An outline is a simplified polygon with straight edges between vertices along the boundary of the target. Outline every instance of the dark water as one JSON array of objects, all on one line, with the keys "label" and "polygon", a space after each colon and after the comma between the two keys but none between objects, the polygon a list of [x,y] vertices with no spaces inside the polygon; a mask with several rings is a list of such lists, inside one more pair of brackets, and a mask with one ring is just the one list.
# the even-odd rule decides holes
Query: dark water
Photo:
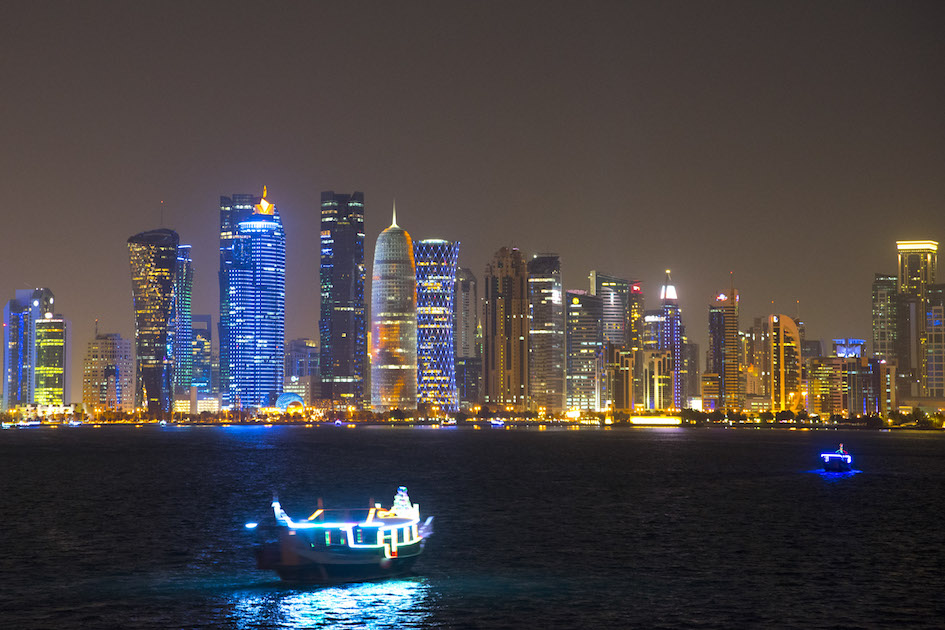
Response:
[{"label": "dark water", "polygon": [[[945,434],[754,431],[749,430],[497,431],[408,429],[83,427],[75,429],[3,431],[0,435],[0,626],[11,628],[293,628],[316,627],[389,628],[443,627],[462,628],[943,628],[945,619]],[[306,516],[320,495],[328,506],[365,505],[370,497],[387,504],[402,483],[424,513],[436,515],[436,528],[413,578],[319,589],[290,587],[255,569],[246,521],[266,518],[273,489],[291,515]],[[854,453],[857,475],[828,475],[817,472],[817,454],[841,441]]]}]

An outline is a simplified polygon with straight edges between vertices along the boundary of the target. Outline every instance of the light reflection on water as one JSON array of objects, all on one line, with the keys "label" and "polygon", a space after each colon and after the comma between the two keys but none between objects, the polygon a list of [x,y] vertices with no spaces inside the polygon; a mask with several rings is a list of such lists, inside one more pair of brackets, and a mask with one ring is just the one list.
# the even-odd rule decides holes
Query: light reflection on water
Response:
[{"label": "light reflection on water", "polygon": [[826,482],[835,482],[852,477],[863,472],[862,470],[853,469],[846,472],[828,472],[821,469],[815,469],[808,472],[817,474],[823,478]]},{"label": "light reflection on water", "polygon": [[246,592],[233,594],[232,610],[238,628],[280,627],[295,628],[349,627],[372,629],[414,628],[424,626],[428,620],[430,608],[426,603],[430,588],[425,578],[414,578],[320,587],[316,586],[294,588],[276,587],[268,593]]}]

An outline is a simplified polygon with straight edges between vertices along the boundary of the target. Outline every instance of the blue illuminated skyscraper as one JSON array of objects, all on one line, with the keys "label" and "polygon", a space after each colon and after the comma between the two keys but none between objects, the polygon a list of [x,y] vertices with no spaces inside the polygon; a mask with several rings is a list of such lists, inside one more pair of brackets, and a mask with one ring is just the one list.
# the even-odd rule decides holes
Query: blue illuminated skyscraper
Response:
[{"label": "blue illuminated skyscraper", "polygon": [[375,411],[404,410],[417,409],[417,337],[416,272],[412,239],[408,233],[396,224],[396,213],[392,225],[380,233],[376,243],[372,281],[372,351],[371,374],[372,406]]},{"label": "blue illuminated skyscraper", "polygon": [[364,248],[364,197],[361,191],[348,195],[324,191],[321,200],[320,267],[320,315],[319,324],[320,370],[322,386],[320,397],[359,406],[363,403],[365,377],[367,369],[367,353],[364,297],[365,279]]},{"label": "blue illuminated skyscraper", "polygon": [[450,413],[458,411],[458,400],[455,376],[454,343],[454,300],[459,243],[436,239],[427,239],[415,243],[414,250],[416,269],[417,303],[417,322],[418,402],[430,404]]},{"label": "blue illuminated skyscraper", "polygon": [[232,249],[232,261],[229,272],[230,308],[228,326],[229,338],[220,342],[228,346],[229,402],[242,408],[268,406],[283,387],[285,332],[285,235],[279,214],[275,206],[267,201],[265,187],[261,200],[255,205],[253,214],[236,224]]},{"label": "blue illuminated skyscraper", "polygon": [[671,355],[673,378],[673,407],[678,410],[683,409],[684,398],[683,393],[684,389],[683,378],[683,333],[680,310],[675,287],[672,283],[669,270],[667,268],[665,281],[661,289],[660,297],[662,306],[662,318],[659,329],[659,349],[671,351]]},{"label": "blue illuminated skyscraper", "polygon": [[136,388],[135,403],[138,407],[146,406],[148,413],[159,414],[171,410],[173,374],[173,358],[171,345],[173,340],[175,305],[174,294],[179,238],[176,232],[165,228],[137,234],[128,240],[132,281],[135,321]]},{"label": "blue illuminated skyscraper", "polygon": [[219,274],[220,308],[218,328],[219,348],[219,389],[224,407],[233,404],[229,397],[230,385],[230,344],[231,282],[235,259],[234,246],[238,224],[252,215],[259,198],[250,194],[235,194],[230,197],[220,196],[220,265]]}]

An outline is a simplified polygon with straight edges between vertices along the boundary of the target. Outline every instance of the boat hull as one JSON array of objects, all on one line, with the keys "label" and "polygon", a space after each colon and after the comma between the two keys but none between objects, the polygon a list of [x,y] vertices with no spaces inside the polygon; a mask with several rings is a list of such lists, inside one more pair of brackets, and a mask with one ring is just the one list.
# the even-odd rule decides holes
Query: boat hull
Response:
[{"label": "boat hull", "polygon": [[420,554],[418,549],[416,553],[392,558],[383,557],[374,553],[318,554],[314,557],[305,557],[295,554],[286,554],[281,543],[269,543],[256,548],[257,569],[276,571],[282,581],[327,584],[381,580],[400,576],[410,573]]},{"label": "boat hull", "polygon": [[851,464],[841,459],[832,459],[823,463],[824,472],[850,472],[852,468]]}]

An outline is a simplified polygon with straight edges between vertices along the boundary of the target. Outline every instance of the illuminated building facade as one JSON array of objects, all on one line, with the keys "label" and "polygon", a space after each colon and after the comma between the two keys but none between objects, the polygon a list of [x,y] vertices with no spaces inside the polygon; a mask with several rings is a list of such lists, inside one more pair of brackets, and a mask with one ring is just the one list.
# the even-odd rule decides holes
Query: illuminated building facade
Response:
[{"label": "illuminated building facade", "polygon": [[529,338],[529,401],[532,409],[551,414],[561,413],[565,409],[566,333],[562,282],[559,255],[550,253],[535,255],[527,264],[530,321]]},{"label": "illuminated building facade", "polygon": [[231,265],[229,270],[230,308],[228,327],[229,339],[224,341],[228,348],[229,400],[231,405],[247,408],[269,406],[282,391],[284,376],[285,320],[285,236],[280,216],[276,207],[266,199],[266,188],[252,215],[237,223],[235,230]]},{"label": "illuminated building facade", "polygon": [[925,335],[926,362],[923,395],[932,398],[945,398],[945,284],[933,284],[928,286],[928,301],[926,309]]},{"label": "illuminated building facade", "polygon": [[741,338],[739,330],[738,311],[739,293],[732,285],[727,295],[723,293],[717,296],[716,303],[720,318],[715,327],[714,334],[710,324],[710,343],[713,355],[722,354],[714,367],[718,369],[719,379],[719,400],[721,408],[728,410],[741,410],[744,405],[744,389],[742,383],[741,350]]},{"label": "illuminated building facade", "polygon": [[845,359],[837,357],[819,357],[808,361],[808,372],[807,385],[808,389],[807,402],[807,408],[810,413],[826,417],[843,413],[844,393],[844,369]]},{"label": "illuminated building facade", "polygon": [[35,403],[37,354],[36,335],[36,324],[54,311],[55,297],[49,288],[38,288],[34,290],[16,290],[14,298],[4,306],[3,328],[3,409],[7,410]]},{"label": "illuminated building facade", "polygon": [[833,339],[833,350],[832,355],[836,357],[847,358],[858,357],[866,357],[866,339],[843,338],[841,339]]},{"label": "illuminated building facade", "polygon": [[137,234],[128,239],[135,319],[136,390],[135,397],[135,407],[145,407],[149,413],[159,414],[170,410],[173,397],[173,359],[171,346],[173,339],[175,304],[174,292],[179,238],[176,232],[164,228]]},{"label": "illuminated building facade", "polygon": [[60,315],[46,312],[43,317],[35,322],[35,376],[34,403],[38,405],[64,406],[67,402],[68,390],[69,332],[68,322]]},{"label": "illuminated building facade", "polygon": [[706,365],[702,380],[702,410],[712,410],[724,408],[721,391],[721,375],[723,370],[724,344],[725,339],[724,332],[724,312],[721,306],[715,304],[709,306],[708,318],[709,346],[706,353]]},{"label": "illuminated building facade", "polygon": [[529,389],[528,380],[528,352],[529,340],[527,267],[520,251],[515,248],[501,247],[486,268],[484,276],[485,291],[483,309],[483,398],[485,404],[502,409],[509,407],[519,410],[526,409]]},{"label": "illuminated building facade", "polygon": [[643,386],[642,407],[647,410],[657,410],[670,409],[673,405],[673,361],[672,352],[668,350],[645,350],[640,353],[641,359],[639,369]]},{"label": "illuminated building facade", "polygon": [[372,409],[379,412],[417,409],[417,281],[413,242],[409,234],[396,224],[396,212],[394,212],[392,224],[381,233],[376,241],[372,279],[371,386]]},{"label": "illuminated building facade", "polygon": [[786,315],[769,315],[767,322],[768,334],[768,390],[770,397],[771,410],[775,412],[788,410],[796,412],[806,407],[802,390],[802,369],[800,349],[800,335],[794,320]]},{"label": "illuminated building facade", "polygon": [[897,314],[898,318],[896,348],[901,397],[930,397],[928,377],[928,362],[929,358],[927,330],[929,303],[929,287],[935,283],[938,243],[934,241],[897,241],[898,263],[897,292],[898,305]]},{"label": "illuminated building facade", "polygon": [[122,338],[120,334],[107,334],[96,334],[94,340],[88,342],[83,368],[83,387],[82,402],[87,411],[93,412],[112,411],[120,411],[130,413],[134,411],[134,358],[131,341]]},{"label": "illuminated building facade", "polygon": [[188,393],[193,379],[194,362],[192,307],[193,270],[190,245],[179,245],[177,255],[177,266],[175,280],[175,321],[172,351],[174,366],[174,390],[178,393]]},{"label": "illuminated building facade", "polygon": [[[627,312],[628,316],[627,331],[627,348],[632,351],[642,351],[644,347],[645,313],[645,303],[642,282],[633,279],[630,283]],[[633,397],[634,405],[642,404],[643,396],[643,384],[641,372],[634,366],[633,373]]]},{"label": "illuminated building facade", "polygon": [[212,322],[210,314],[192,315],[192,324],[193,338],[192,347],[193,367],[191,384],[199,394],[207,395],[215,393],[213,370]]},{"label": "illuminated building facade", "polygon": [[229,197],[220,196],[220,257],[219,280],[220,297],[219,330],[219,379],[218,388],[225,406],[231,404],[230,395],[230,342],[233,337],[230,332],[231,303],[234,290],[231,286],[236,258],[235,245],[238,239],[237,226],[252,215],[259,198],[250,194],[235,194]]},{"label": "illuminated building facade", "polygon": [[604,341],[619,346],[628,345],[628,307],[631,283],[627,280],[604,274],[593,269],[589,274],[590,294],[602,299],[603,317],[602,323],[603,329]]},{"label": "illuminated building facade", "polygon": [[457,272],[454,301],[454,348],[457,390],[460,405],[466,409],[471,409],[480,403],[482,386],[481,330],[479,318],[480,307],[477,280],[471,269],[460,267]]},{"label": "illuminated building facade", "polygon": [[682,326],[681,311],[678,302],[677,293],[670,276],[670,270],[666,269],[665,283],[661,288],[660,298],[662,306],[662,319],[659,330],[659,349],[670,351],[672,357],[673,375],[672,392],[673,408],[678,410],[684,408],[685,394],[685,387],[683,379],[683,341],[684,331]]},{"label": "illuminated building facade", "polygon": [[320,297],[321,301],[319,322],[320,368],[322,387],[321,398],[361,407],[366,396],[365,379],[367,375],[367,332],[365,316],[364,207],[364,193],[340,194],[326,190],[321,197],[320,267]]},{"label": "illuminated building facade", "polygon": [[897,317],[897,311],[898,277],[894,275],[876,273],[872,286],[872,330],[873,356],[881,360],[896,361]]},{"label": "illuminated building facade", "polygon": [[318,342],[313,339],[299,338],[287,342],[285,357],[285,372],[286,378],[295,377],[317,377],[319,373],[319,351]]},{"label": "illuminated building facade", "polygon": [[566,403],[569,410],[596,411],[601,409],[601,391],[603,360],[603,301],[600,297],[590,295],[583,291],[568,291],[566,295],[567,303],[567,398]]},{"label": "illuminated building facade", "polygon": [[453,413],[459,410],[454,356],[454,303],[459,243],[438,239],[426,239],[414,243],[414,255],[416,270],[417,306],[417,367],[418,371],[417,402],[437,407],[442,411]]}]

